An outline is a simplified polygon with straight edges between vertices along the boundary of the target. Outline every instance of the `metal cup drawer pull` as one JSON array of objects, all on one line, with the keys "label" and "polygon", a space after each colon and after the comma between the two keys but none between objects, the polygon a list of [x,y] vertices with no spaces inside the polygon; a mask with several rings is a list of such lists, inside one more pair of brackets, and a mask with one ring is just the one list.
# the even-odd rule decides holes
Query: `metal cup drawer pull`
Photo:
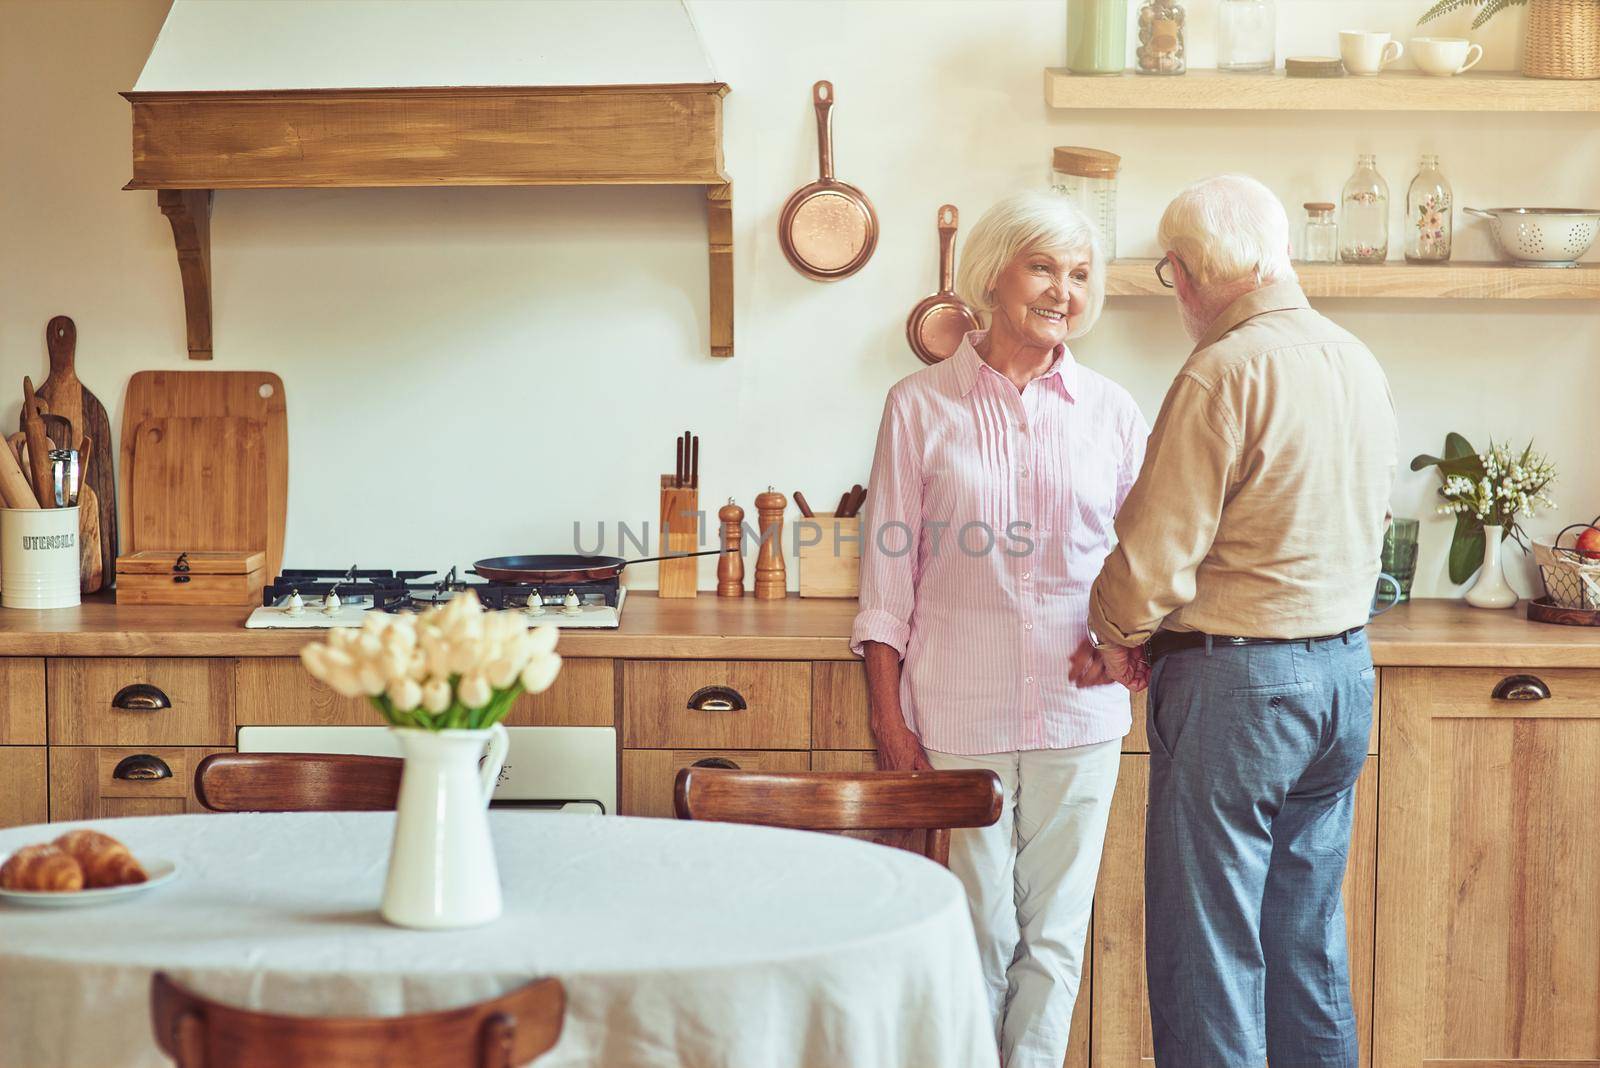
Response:
[{"label": "metal cup drawer pull", "polygon": [[173,773],[169,766],[159,757],[149,754],[136,754],[124,758],[116,765],[112,773],[113,777],[120,780],[149,781],[171,778]]},{"label": "metal cup drawer pull", "polygon": [[720,685],[709,685],[698,690],[688,699],[687,710],[705,712],[737,712],[747,710],[747,704],[741,693],[731,687]]},{"label": "metal cup drawer pull", "polygon": [[695,761],[691,767],[731,770],[740,770],[740,766],[733,760],[722,757],[708,757]]},{"label": "metal cup drawer pull", "polygon": [[149,684],[137,683],[123,687],[112,699],[112,707],[122,710],[141,712],[153,712],[173,707],[171,701],[165,693],[157,687]]},{"label": "metal cup drawer pull", "polygon": [[1542,680],[1533,675],[1519,674],[1502,679],[1495,687],[1491,696],[1497,700],[1522,701],[1545,700],[1551,697],[1551,690]]}]

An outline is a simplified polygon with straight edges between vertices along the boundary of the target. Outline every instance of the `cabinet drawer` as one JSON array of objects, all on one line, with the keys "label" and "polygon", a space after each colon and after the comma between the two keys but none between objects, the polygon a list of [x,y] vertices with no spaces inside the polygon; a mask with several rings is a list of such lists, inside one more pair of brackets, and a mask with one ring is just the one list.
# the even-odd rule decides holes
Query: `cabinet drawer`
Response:
[{"label": "cabinet drawer", "polygon": [[234,725],[235,660],[227,658],[88,658],[50,660],[47,667],[50,745],[231,745]]},{"label": "cabinet drawer", "polygon": [[1459,718],[1600,718],[1600,670],[1584,669],[1453,668],[1388,668],[1381,673],[1386,685],[1391,684],[1428,717]]},{"label": "cabinet drawer", "polygon": [[[365,698],[343,698],[310,676],[297,658],[242,658],[238,663],[238,691],[235,720],[239,726],[255,725],[322,726],[336,725],[381,726],[385,721]],[[551,725],[566,726],[611,726],[615,723],[613,661],[605,659],[564,659],[562,669],[551,689],[541,694],[519,696],[505,720],[507,726]]]},{"label": "cabinet drawer", "polygon": [[177,814],[205,811],[194,796],[193,783],[195,766],[209,753],[230,751],[220,747],[51,747],[49,765],[50,818],[54,822],[115,817]]},{"label": "cabinet drawer", "polygon": [[620,811],[622,815],[674,818],[673,795],[675,779],[679,770],[706,761],[719,761],[715,766],[727,766],[726,761],[741,769],[765,771],[809,771],[810,753],[790,751],[711,750],[625,750],[622,755]]},{"label": "cabinet drawer", "polygon": [[45,822],[47,818],[47,749],[43,746],[0,746],[0,828]]},{"label": "cabinet drawer", "polygon": [[818,749],[833,750],[863,750],[875,748],[870,729],[870,709],[864,662],[858,661],[818,661],[813,666],[812,689],[813,715],[813,746]]},{"label": "cabinet drawer", "polygon": [[624,664],[624,747],[637,748],[808,749],[810,742],[811,663],[786,662],[698,661],[637,661]]},{"label": "cabinet drawer", "polygon": [[46,740],[45,668],[43,659],[31,658],[0,658],[0,745],[44,745]]}]

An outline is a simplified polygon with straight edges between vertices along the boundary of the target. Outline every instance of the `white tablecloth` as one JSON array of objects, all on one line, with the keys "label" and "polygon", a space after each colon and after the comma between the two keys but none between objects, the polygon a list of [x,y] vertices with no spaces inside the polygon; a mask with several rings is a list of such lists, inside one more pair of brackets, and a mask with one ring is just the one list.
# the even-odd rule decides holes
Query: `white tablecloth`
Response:
[{"label": "white tablecloth", "polygon": [[[490,813],[507,910],[495,924],[457,932],[416,932],[386,925],[377,915],[394,815],[387,813],[194,815],[94,821],[141,856],[176,860],[177,880],[120,903],[74,910],[0,906],[0,1067],[165,1066],[148,1021],[148,979],[160,968],[208,996],[257,1010],[317,1014],[395,1014],[448,1008],[494,996],[540,975],[561,977],[570,997],[563,1037],[538,1067],[577,1066],[979,1068],[998,1059],[962,888],[950,873],[912,854],[828,835],[721,824],[499,811]],[[61,824],[0,830],[0,854],[80,825]]]}]

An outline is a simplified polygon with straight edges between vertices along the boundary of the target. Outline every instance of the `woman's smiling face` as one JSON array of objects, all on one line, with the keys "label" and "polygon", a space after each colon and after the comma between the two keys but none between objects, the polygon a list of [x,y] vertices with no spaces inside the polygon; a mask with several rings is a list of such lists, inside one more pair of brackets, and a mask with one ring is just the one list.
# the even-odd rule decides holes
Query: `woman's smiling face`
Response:
[{"label": "woman's smiling face", "polygon": [[994,284],[992,320],[1001,321],[1027,345],[1050,348],[1063,343],[1074,325],[1087,310],[1090,267],[1090,253],[1036,248],[1025,251],[1012,259],[1000,273]]}]

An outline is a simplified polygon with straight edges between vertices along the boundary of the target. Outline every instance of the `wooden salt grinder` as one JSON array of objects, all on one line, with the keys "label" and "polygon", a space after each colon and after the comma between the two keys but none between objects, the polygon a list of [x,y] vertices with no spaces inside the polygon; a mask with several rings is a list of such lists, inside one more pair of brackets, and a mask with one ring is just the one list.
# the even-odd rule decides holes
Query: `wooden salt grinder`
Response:
[{"label": "wooden salt grinder", "polygon": [[767,491],[757,496],[755,500],[762,539],[755,571],[754,596],[758,599],[781,599],[787,597],[785,565],[781,546],[784,512],[788,503],[785,496],[770,486]]},{"label": "wooden salt grinder", "polygon": [[717,596],[738,598],[744,596],[744,566],[742,556],[742,523],[746,512],[730,497],[727,504],[720,509],[718,515],[721,525],[721,545],[724,550],[718,561],[717,570]]}]

